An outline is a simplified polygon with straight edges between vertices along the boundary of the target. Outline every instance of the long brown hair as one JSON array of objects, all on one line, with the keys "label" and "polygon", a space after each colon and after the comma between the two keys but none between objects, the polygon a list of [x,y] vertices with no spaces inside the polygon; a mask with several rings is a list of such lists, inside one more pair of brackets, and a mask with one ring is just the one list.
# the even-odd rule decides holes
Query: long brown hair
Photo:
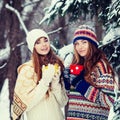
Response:
[{"label": "long brown hair", "polygon": [[[61,73],[63,71],[64,67],[62,62],[59,57],[55,54],[51,48],[50,49],[49,53],[48,54],[44,56],[37,53],[35,49],[35,47],[33,51],[32,57],[34,68],[34,70],[37,75],[37,84],[42,77],[42,65],[48,65],[49,63],[54,65],[56,62],[61,68]],[[61,78],[60,81],[62,80]]]},{"label": "long brown hair", "polygon": [[92,43],[88,42],[89,44],[89,49],[86,57],[85,58],[85,59],[79,55],[75,48],[75,44],[74,47],[74,54],[72,64],[80,64],[84,65],[85,75],[85,80],[90,83],[93,84],[94,84],[90,76],[91,76],[91,72],[95,67],[95,66],[100,60],[104,60],[104,63],[105,61],[107,67],[111,72],[113,76],[114,79],[114,71],[106,57],[104,53],[102,52],[104,51],[102,51],[94,45]]}]

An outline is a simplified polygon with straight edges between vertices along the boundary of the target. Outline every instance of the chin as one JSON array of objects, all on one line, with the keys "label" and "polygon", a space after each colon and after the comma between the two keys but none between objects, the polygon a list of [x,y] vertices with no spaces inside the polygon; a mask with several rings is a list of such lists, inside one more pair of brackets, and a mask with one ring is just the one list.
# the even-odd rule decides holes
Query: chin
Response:
[{"label": "chin", "polygon": [[79,56],[84,57],[86,56],[82,54]]},{"label": "chin", "polygon": [[40,54],[42,55],[47,55],[49,53],[47,52],[43,53]]}]

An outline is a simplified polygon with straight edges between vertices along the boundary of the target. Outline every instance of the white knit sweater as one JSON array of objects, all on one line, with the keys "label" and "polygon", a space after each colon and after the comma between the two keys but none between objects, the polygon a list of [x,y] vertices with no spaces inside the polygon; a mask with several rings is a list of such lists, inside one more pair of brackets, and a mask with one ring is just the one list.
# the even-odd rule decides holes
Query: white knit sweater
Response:
[{"label": "white knit sweater", "polygon": [[[63,112],[62,112],[61,108],[65,106],[67,104],[68,98],[66,94],[66,92],[64,88],[64,83],[62,87],[61,85],[57,80],[56,81],[54,76],[53,86],[51,90],[50,91],[48,86],[44,85],[44,82],[41,80],[38,85],[36,84],[37,78],[36,73],[35,75],[34,69],[31,61],[28,62],[22,65],[18,68],[18,75],[14,91],[17,96],[18,100],[14,96],[12,115],[13,115],[13,119],[15,120],[17,116],[16,114],[19,114],[19,110],[14,107],[15,106],[16,102],[14,101],[17,101],[19,105],[16,105],[17,106],[21,105],[21,107],[23,102],[24,104],[22,105],[26,106],[25,109],[27,117],[28,120],[64,120]],[[46,97],[46,92],[49,90],[49,95],[50,96]],[[19,101],[21,102],[18,102]]]}]

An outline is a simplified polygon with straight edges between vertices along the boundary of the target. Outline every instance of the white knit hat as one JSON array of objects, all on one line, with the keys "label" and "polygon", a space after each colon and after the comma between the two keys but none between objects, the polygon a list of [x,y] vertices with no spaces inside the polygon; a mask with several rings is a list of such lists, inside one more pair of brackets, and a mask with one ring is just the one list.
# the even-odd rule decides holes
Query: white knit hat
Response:
[{"label": "white knit hat", "polygon": [[41,37],[46,37],[49,41],[49,36],[48,35],[44,30],[40,29],[34,29],[30,31],[27,33],[27,35],[26,39],[28,46],[28,47],[31,52],[33,52],[34,45],[37,39],[39,39]]}]

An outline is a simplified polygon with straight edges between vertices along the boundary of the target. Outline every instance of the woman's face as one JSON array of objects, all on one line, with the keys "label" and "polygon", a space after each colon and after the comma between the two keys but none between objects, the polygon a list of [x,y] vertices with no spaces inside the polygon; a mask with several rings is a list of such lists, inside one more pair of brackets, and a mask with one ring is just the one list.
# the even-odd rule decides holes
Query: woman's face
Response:
[{"label": "woman's face", "polygon": [[38,54],[43,55],[47,55],[49,53],[50,49],[50,43],[48,39],[44,37],[42,37],[35,42],[35,46],[34,46]]},{"label": "woman's face", "polygon": [[75,47],[75,48],[78,53],[81,57],[86,57],[88,52],[89,46],[89,42],[86,40],[78,40],[74,43]]}]

